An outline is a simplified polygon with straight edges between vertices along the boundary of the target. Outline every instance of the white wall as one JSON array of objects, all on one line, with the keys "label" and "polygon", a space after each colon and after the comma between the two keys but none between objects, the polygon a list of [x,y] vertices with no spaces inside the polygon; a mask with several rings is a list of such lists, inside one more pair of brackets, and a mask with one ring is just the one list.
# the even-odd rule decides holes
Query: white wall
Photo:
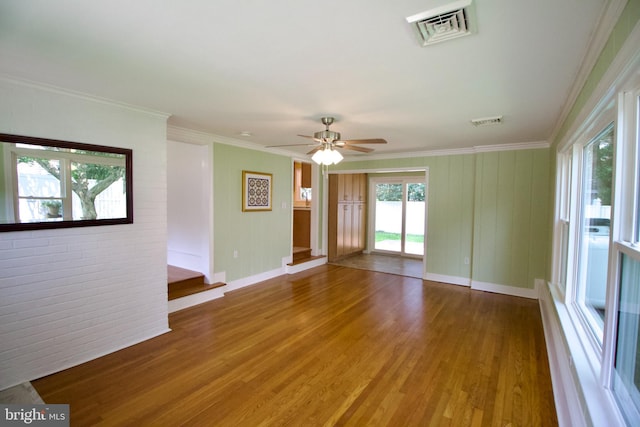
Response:
[{"label": "white wall", "polygon": [[212,283],[213,272],[210,239],[212,232],[212,212],[211,205],[212,191],[211,158],[210,146],[168,141],[167,146],[167,201],[168,238],[167,255],[169,264],[203,273],[208,283]]},{"label": "white wall", "polygon": [[125,225],[0,233],[0,390],[18,383],[43,376],[103,355],[168,331],[166,264],[166,116],[112,103],[3,79],[0,79],[0,132],[130,148],[133,154],[134,223]]}]

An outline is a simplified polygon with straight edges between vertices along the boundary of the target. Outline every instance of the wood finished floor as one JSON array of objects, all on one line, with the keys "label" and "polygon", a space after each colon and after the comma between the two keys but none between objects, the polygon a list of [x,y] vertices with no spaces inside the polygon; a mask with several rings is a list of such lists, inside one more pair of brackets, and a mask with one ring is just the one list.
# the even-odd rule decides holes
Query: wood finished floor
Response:
[{"label": "wood finished floor", "polygon": [[151,340],[33,382],[45,403],[70,403],[72,426],[96,425],[213,426],[432,426],[557,426],[544,338],[537,301],[487,293],[395,275],[326,265],[231,292],[222,298],[170,315],[171,332]]},{"label": "wood finished floor", "polygon": [[372,254],[360,254],[343,258],[339,260],[330,262],[331,264],[360,269],[389,273],[418,278],[423,278],[423,271],[422,259],[404,257],[381,254]]}]

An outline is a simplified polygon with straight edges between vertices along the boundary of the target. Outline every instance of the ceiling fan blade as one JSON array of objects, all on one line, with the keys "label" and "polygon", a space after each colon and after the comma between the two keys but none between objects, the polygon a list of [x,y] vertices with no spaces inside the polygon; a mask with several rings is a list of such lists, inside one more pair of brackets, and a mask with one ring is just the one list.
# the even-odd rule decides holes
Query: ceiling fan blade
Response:
[{"label": "ceiling fan blade", "polygon": [[323,141],[312,136],[305,135],[301,135],[299,134],[296,136],[312,139],[319,142],[323,142]]},{"label": "ceiling fan blade", "polygon": [[287,144],[283,145],[279,145],[265,146],[265,148],[269,148],[284,147],[298,146],[303,147],[314,146],[317,144]]},{"label": "ceiling fan blade", "polygon": [[323,148],[322,146],[317,146],[317,147],[307,153],[307,155],[311,155],[315,153]]},{"label": "ceiling fan blade", "polygon": [[341,145],[343,146],[339,146],[338,148],[356,151],[360,152],[367,153],[374,151],[374,150],[369,148],[356,146],[348,145]]},{"label": "ceiling fan blade", "polygon": [[334,141],[337,142],[342,142],[345,144],[386,144],[387,142],[386,140],[379,138],[375,138],[377,139],[360,139],[344,140]]}]

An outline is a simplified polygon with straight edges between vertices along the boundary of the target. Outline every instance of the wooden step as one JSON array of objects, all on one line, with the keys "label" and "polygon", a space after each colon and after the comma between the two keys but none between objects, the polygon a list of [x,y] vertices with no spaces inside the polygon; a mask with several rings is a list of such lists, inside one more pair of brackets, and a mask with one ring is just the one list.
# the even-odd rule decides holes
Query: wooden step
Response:
[{"label": "wooden step", "polygon": [[168,265],[168,300],[173,300],[182,297],[217,288],[226,285],[223,283],[206,284],[204,280],[204,274],[179,267]]},{"label": "wooden step", "polygon": [[296,262],[304,259],[311,258],[311,248],[299,247],[293,247],[293,263],[297,263]]}]

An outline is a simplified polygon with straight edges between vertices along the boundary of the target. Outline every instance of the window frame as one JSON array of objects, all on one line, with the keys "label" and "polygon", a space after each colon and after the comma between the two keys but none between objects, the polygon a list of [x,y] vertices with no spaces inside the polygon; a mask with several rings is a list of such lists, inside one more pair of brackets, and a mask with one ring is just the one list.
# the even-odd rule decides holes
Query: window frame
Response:
[{"label": "window frame", "polygon": [[[73,142],[43,138],[0,133],[0,149],[4,151],[4,163],[0,169],[0,173],[4,174],[6,185],[7,207],[12,211],[7,213],[7,218],[14,218],[14,222],[0,223],[0,232],[7,232],[31,230],[63,228],[107,225],[128,224],[133,223],[133,153],[131,149]],[[20,222],[15,220],[18,207],[17,161],[14,152],[21,153],[22,147],[16,146],[20,144],[98,152],[115,154],[124,156],[126,201],[126,213],[124,217],[97,219],[80,219],[64,218],[59,221]],[[47,152],[46,150],[37,150],[39,158],[64,158],[69,162],[81,161],[87,163],[113,164],[113,160],[108,157],[96,156],[91,158],[91,162],[86,162],[87,156],[80,153]],[[71,192],[71,175],[66,173],[65,182],[61,182],[61,188],[65,187]],[[70,212],[71,196],[65,201],[63,193],[60,197],[51,199],[62,199],[64,203],[69,203],[69,207],[64,206]],[[33,149],[23,149],[28,150],[28,154],[33,154]],[[117,165],[121,166],[119,160]]]}]

